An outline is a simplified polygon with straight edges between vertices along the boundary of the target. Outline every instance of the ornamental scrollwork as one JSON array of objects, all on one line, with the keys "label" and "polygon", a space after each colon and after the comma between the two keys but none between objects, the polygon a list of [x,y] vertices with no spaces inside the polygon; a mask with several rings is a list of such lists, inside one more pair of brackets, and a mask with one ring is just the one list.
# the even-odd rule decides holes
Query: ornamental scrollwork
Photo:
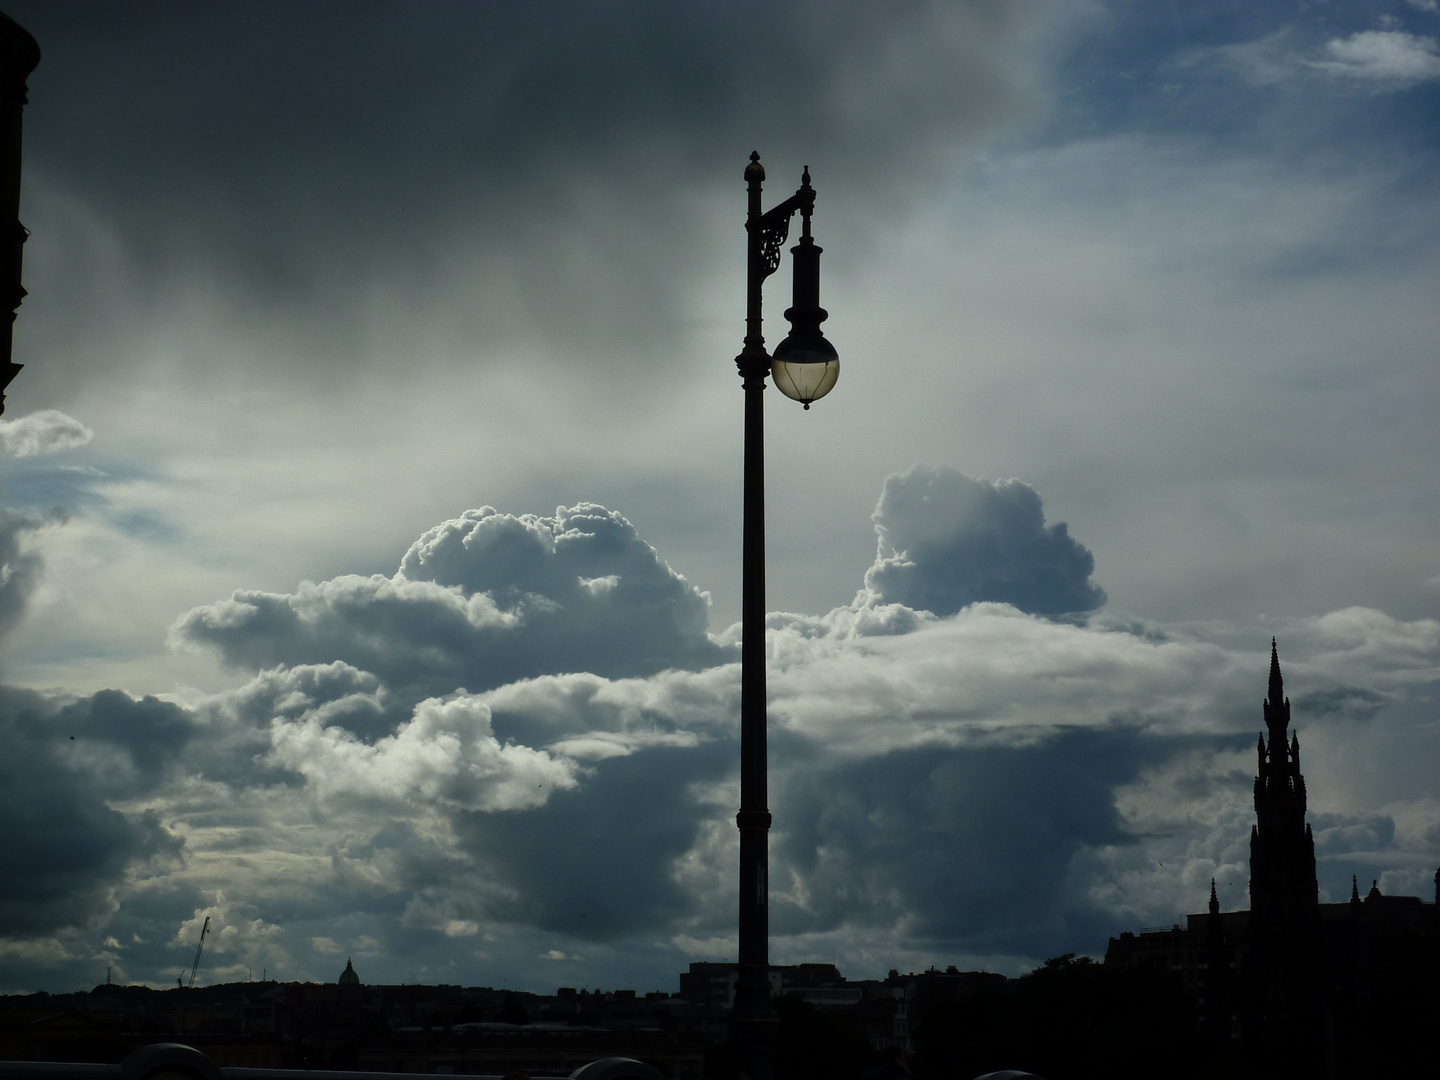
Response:
[{"label": "ornamental scrollwork", "polygon": [[763,216],[761,223],[761,243],[764,277],[768,277],[776,271],[782,259],[782,249],[787,240],[790,222],[794,211],[792,207],[785,213],[777,217],[774,209]]}]

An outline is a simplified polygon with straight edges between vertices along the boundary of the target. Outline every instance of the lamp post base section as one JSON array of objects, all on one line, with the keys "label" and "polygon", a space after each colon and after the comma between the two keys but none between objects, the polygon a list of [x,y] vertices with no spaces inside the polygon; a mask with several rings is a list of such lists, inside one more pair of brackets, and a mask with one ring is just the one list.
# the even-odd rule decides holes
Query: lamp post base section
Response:
[{"label": "lamp post base section", "polygon": [[769,1006],[769,985],[767,976],[764,993],[763,1013],[742,1015],[738,986],[736,1010],[731,1019],[731,1035],[739,1063],[741,1080],[774,1080],[774,1060],[779,1021]]}]

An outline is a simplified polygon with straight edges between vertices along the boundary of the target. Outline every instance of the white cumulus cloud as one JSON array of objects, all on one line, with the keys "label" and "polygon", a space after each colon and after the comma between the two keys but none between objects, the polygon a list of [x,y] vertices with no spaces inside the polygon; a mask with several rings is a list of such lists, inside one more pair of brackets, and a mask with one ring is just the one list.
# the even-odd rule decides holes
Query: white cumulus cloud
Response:
[{"label": "white cumulus cloud", "polygon": [[1314,66],[1336,76],[1395,85],[1407,85],[1440,77],[1440,45],[1434,38],[1424,37],[1397,30],[1360,31],[1345,38],[1333,39],[1326,44],[1324,58],[1312,62]]},{"label": "white cumulus cloud", "polygon": [[17,458],[25,458],[68,450],[88,444],[93,438],[94,432],[81,422],[57,410],[47,408],[13,420],[0,420],[0,453]]},{"label": "white cumulus cloud", "polygon": [[555,790],[575,786],[575,763],[529,747],[500,743],[491,732],[489,708],[470,695],[458,695],[447,700],[429,699],[419,703],[411,720],[401,725],[395,733],[368,745],[343,728],[325,725],[319,717],[307,714],[297,721],[277,720],[273,723],[271,762],[303,775],[322,800],[345,795],[399,802],[423,802],[490,811],[530,809],[543,804]]}]

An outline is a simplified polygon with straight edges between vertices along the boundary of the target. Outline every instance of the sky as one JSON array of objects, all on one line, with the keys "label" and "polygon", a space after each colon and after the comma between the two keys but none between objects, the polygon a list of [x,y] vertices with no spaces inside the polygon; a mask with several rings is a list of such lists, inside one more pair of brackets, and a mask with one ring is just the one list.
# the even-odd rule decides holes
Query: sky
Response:
[{"label": "sky", "polygon": [[[772,960],[834,962],[851,978],[946,965],[1018,974],[1061,952],[1102,955],[1108,936],[1202,911],[1213,876],[1224,908],[1246,908],[1252,782],[1272,635],[1277,641],[1309,789],[1322,901],[1369,887],[1432,899],[1440,856],[1440,374],[1440,3],[962,0],[952,2],[54,3],[6,2],[43,51],[26,106],[22,217],[29,231],[0,466],[0,992],[67,991],[115,980],[173,986],[212,918],[198,981],[336,978],[349,956],[365,982],[446,982],[551,992],[559,985],[672,991],[690,961],[733,959],[737,851],[740,550],[745,163],[760,152],[770,206],[813,175],[827,334],[842,356],[838,387],[809,411],[766,392]],[[768,341],[781,339],[789,261],[767,284]]]}]

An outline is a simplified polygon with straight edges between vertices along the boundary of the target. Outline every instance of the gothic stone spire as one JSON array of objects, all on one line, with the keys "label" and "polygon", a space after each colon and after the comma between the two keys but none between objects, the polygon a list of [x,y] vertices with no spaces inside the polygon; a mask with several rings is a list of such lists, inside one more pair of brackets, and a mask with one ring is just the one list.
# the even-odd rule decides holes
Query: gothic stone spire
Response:
[{"label": "gothic stone spire", "polygon": [[1251,871],[1252,910],[1260,923],[1295,924],[1308,920],[1316,911],[1317,893],[1313,837],[1306,823],[1306,785],[1300,770],[1298,737],[1287,739],[1291,705],[1285,697],[1276,641],[1272,637],[1269,694],[1263,709],[1268,732],[1261,739],[1254,789],[1256,825],[1252,832]]},{"label": "gothic stone spire", "polygon": [[1268,698],[1263,705],[1267,734],[1262,739],[1254,791],[1256,821],[1251,834],[1251,910],[1247,928],[1247,1024],[1266,1045],[1275,1046],[1297,1040],[1307,1045],[1313,1042],[1319,1012],[1319,915],[1314,838],[1306,822],[1306,786],[1300,770],[1298,740],[1287,738],[1291,705],[1285,697],[1276,642],[1272,640]]}]

